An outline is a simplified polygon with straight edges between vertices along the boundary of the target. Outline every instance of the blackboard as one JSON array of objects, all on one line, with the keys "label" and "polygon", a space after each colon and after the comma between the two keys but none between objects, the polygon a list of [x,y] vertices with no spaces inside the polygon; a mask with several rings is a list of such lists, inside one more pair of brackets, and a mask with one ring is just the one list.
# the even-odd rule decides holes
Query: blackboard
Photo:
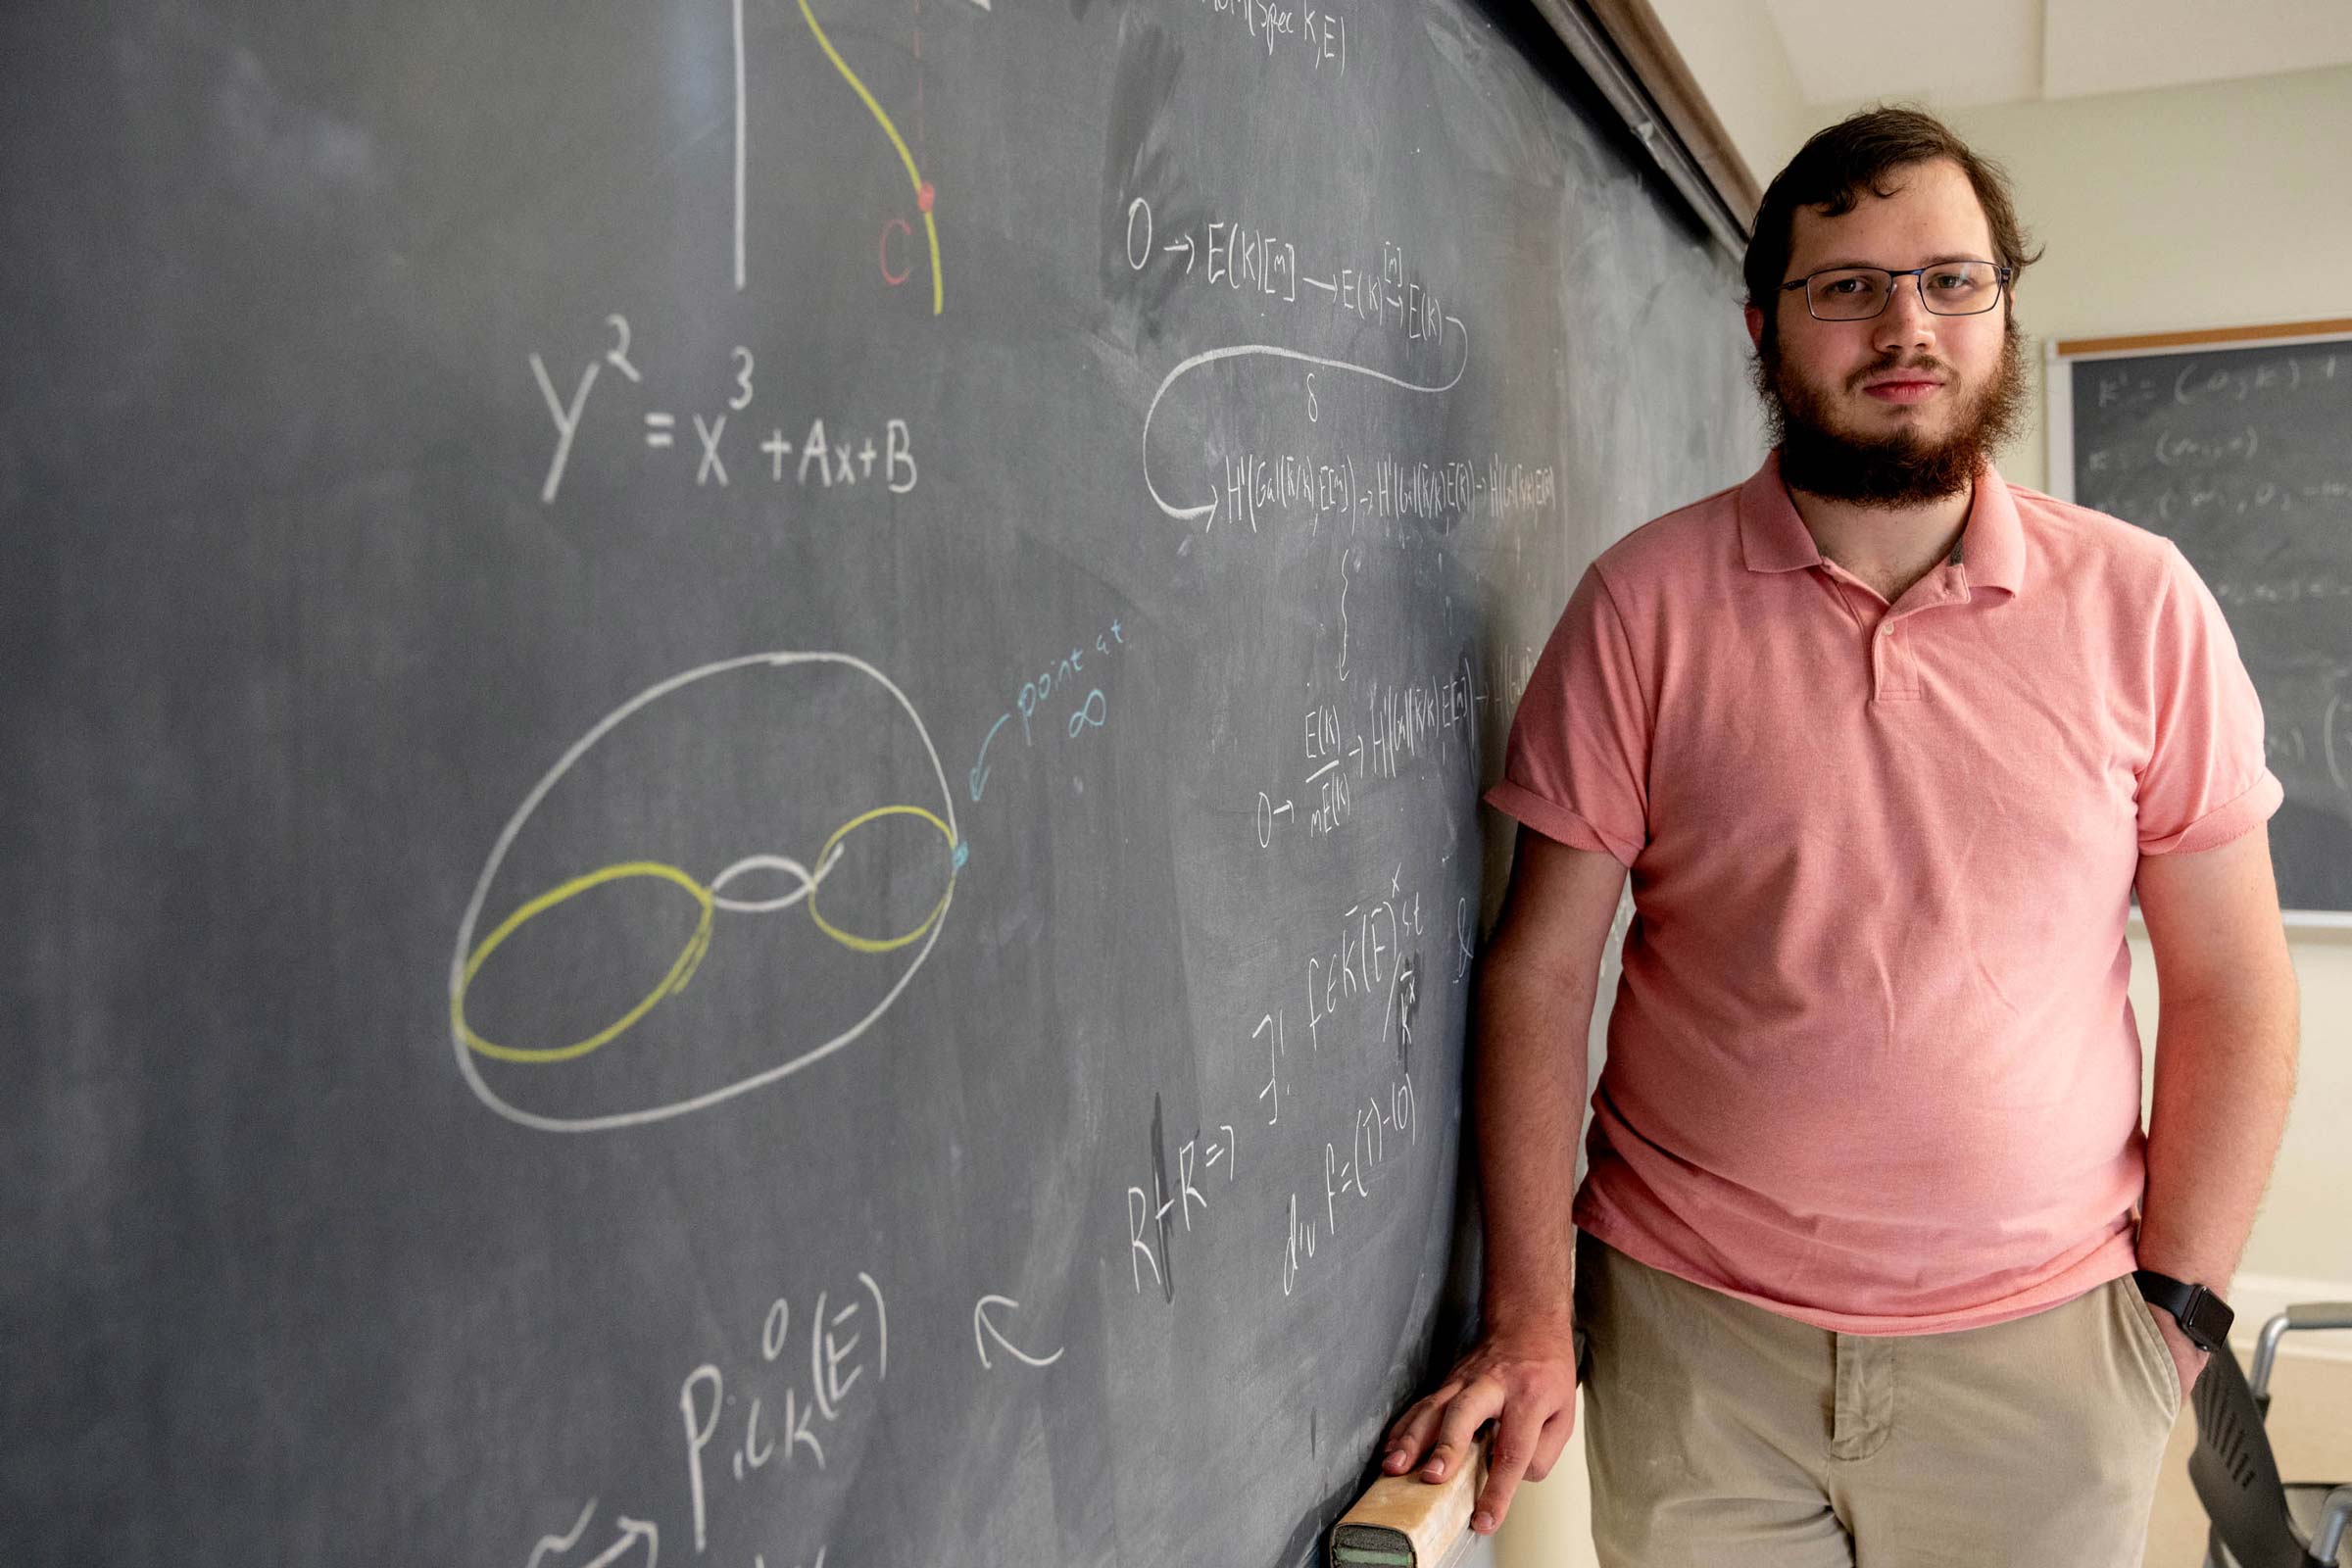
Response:
[{"label": "blackboard", "polygon": [[1461,1069],[1473,952],[1499,891],[1507,826],[1478,808],[1527,671],[1586,562],[1624,529],[1745,473],[1757,455],[1731,266],[1543,30],[1467,4],[750,0],[13,5],[0,27],[9,373],[0,379],[9,817],[1,1481],[11,1562],[616,1564],[1299,1564],[1365,1481],[1380,1429],[1459,1345],[1475,1288]]},{"label": "blackboard", "polygon": [[2352,924],[2352,332],[2264,335],[2257,340],[2083,352],[2052,360],[2052,472],[2060,494],[2172,538],[2219,601],[2262,702],[2269,765],[2284,784],[2285,801],[2267,826],[2282,908],[2299,924]]}]

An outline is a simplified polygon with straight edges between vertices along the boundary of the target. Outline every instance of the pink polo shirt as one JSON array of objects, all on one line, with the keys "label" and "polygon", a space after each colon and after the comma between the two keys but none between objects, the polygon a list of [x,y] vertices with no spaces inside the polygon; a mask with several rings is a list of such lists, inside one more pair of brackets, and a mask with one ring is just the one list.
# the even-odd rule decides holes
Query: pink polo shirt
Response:
[{"label": "pink polo shirt", "polygon": [[1547,837],[1626,863],[1635,901],[1573,1223],[1642,1262],[1819,1327],[1867,1336],[1955,1331],[2029,1315],[2131,1271],[2144,1173],[2139,1043],[2128,999],[2127,904],[2139,856],[2205,850],[2261,825],[2282,802],[2282,785],[2266,766],[2261,708],[2216,600],[2169,539],[1983,473],[1958,548],[1892,605],[1818,552],[1779,477],[1777,454],[1749,481],[1642,525],[1601,554],[1579,583],[1525,690],[1490,804]]}]

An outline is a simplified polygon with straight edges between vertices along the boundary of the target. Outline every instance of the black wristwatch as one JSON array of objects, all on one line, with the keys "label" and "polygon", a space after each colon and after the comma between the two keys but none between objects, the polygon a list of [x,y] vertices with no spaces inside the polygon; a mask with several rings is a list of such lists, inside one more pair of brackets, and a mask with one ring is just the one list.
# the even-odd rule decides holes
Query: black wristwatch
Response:
[{"label": "black wristwatch", "polygon": [[2200,1284],[2185,1283],[2163,1274],[2144,1269],[2135,1271],[2133,1278],[2144,1298],[2173,1315],[2193,1345],[2210,1353],[2222,1348],[2234,1318],[2233,1310],[2220,1298]]}]

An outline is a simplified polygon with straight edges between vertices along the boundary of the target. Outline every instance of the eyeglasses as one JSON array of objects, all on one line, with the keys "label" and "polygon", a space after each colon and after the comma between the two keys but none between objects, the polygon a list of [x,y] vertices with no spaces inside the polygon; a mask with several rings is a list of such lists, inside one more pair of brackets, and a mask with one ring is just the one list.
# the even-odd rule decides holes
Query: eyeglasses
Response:
[{"label": "eyeglasses", "polygon": [[1896,280],[1906,276],[1915,277],[1923,305],[1931,314],[1960,316],[1988,312],[1998,303],[2013,270],[2009,266],[1978,261],[1948,261],[1900,271],[1869,267],[1842,267],[1823,270],[1781,285],[1783,292],[1804,289],[1810,314],[1817,319],[1845,321],[1875,318],[1884,312],[1892,297]]}]

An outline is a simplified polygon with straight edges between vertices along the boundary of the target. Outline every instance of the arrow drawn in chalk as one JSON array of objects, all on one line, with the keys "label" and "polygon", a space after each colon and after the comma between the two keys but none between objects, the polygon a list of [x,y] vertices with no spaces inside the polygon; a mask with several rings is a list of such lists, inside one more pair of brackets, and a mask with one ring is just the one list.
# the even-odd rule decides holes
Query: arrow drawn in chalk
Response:
[{"label": "arrow drawn in chalk", "polygon": [[979,756],[969,774],[968,783],[971,801],[977,803],[980,799],[990,771],[984,764],[986,752],[995,735],[1010,717],[1010,713],[1005,713],[993,725],[984,739]]},{"label": "arrow drawn in chalk", "polygon": [[597,1499],[592,1497],[585,1506],[571,1530],[562,1536],[550,1535],[542,1538],[527,1559],[526,1568],[541,1568],[542,1560],[551,1553],[559,1553],[569,1550],[584,1533],[597,1507]]},{"label": "arrow drawn in chalk", "polygon": [[625,1516],[616,1516],[616,1524],[621,1533],[616,1543],[588,1563],[583,1568],[607,1568],[624,1554],[637,1541],[642,1540],[645,1546],[644,1568],[657,1568],[659,1529],[651,1522],[633,1520]]},{"label": "arrow drawn in chalk", "polygon": [[1444,323],[1462,334],[1462,359],[1449,379],[1435,385],[1418,384],[1361,366],[1272,345],[1249,344],[1205,351],[1182,361],[1164,378],[1149,406],[1143,426],[1143,467],[1149,493],[1164,514],[1181,522],[1208,518],[1212,526],[1217,502],[1179,508],[1160,495],[1152,479],[1149,439],[1155,411],[1174,384],[1191,370],[1217,361],[1250,356],[1267,356],[1358,374],[1415,393],[1444,394],[1459,383],[1466,370],[1471,352],[1467,328],[1458,318],[1446,315]]},{"label": "arrow drawn in chalk", "polygon": [[[615,1543],[581,1568],[609,1568],[642,1540],[645,1548],[644,1568],[656,1568],[658,1561],[658,1526],[617,1514],[615,1522],[620,1534]],[[596,1510],[598,1499],[591,1497],[569,1532],[560,1536],[552,1535],[542,1538],[527,1560],[526,1568],[540,1568],[544,1557],[568,1551],[580,1540]]]},{"label": "arrow drawn in chalk", "polygon": [[998,1304],[1015,1312],[1020,1309],[1018,1301],[1004,1296],[991,1295],[982,1297],[976,1304],[973,1316],[976,1348],[984,1369],[993,1369],[982,1332],[993,1338],[1003,1349],[1021,1361],[1033,1367],[1047,1367],[1058,1360],[1065,1350],[1058,1348],[1049,1356],[1041,1358],[1028,1354],[1007,1341],[987,1314],[991,1304]]}]

